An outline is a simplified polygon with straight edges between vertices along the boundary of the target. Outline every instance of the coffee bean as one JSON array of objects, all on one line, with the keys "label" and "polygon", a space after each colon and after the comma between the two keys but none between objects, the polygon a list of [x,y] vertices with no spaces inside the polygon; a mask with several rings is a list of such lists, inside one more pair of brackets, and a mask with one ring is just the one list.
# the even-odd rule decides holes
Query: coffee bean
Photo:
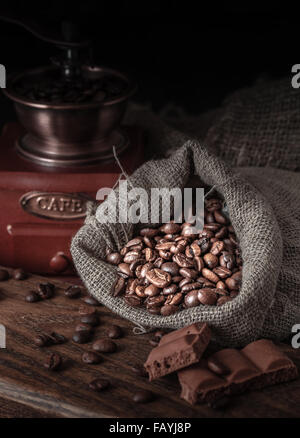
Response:
[{"label": "coffee bean", "polygon": [[213,243],[211,248],[210,251],[213,255],[219,255],[224,249],[224,241],[218,241]]},{"label": "coffee bean", "polygon": [[202,275],[211,282],[213,283],[217,283],[220,279],[214,272],[206,268],[205,268],[203,269],[202,270]]},{"label": "coffee bean", "polygon": [[230,277],[225,280],[225,284],[227,285],[228,289],[233,290],[237,290],[240,288],[242,277],[241,271],[238,271]]},{"label": "coffee bean", "polygon": [[219,261],[217,256],[212,254],[213,253],[208,253],[203,256],[203,259],[205,263],[208,267],[208,268],[212,269],[216,267],[217,266]]},{"label": "coffee bean", "polygon": [[129,277],[132,277],[133,276],[133,272],[130,269],[130,268],[129,264],[125,263],[120,263],[118,266],[118,271],[119,269],[120,273],[122,273]]},{"label": "coffee bean", "polygon": [[208,212],[214,212],[217,210],[221,210],[222,208],[222,202],[220,199],[216,198],[212,198],[207,200],[206,199],[205,206]]},{"label": "coffee bean", "polygon": [[151,263],[149,262],[145,264],[144,264],[141,269],[140,274],[141,278],[145,278],[147,274],[147,272],[153,269],[154,267],[155,266]]},{"label": "coffee bean", "polygon": [[92,333],[93,331],[93,327],[89,324],[84,323],[80,323],[78,324],[77,324],[75,328],[75,332],[84,332],[86,331]]},{"label": "coffee bean", "polygon": [[173,276],[177,276],[179,272],[179,268],[177,264],[174,262],[166,262],[161,265],[161,270],[167,272]]},{"label": "coffee bean", "polygon": [[146,277],[151,283],[160,288],[163,288],[167,286],[171,283],[171,276],[169,273],[157,268],[148,271],[146,275]]},{"label": "coffee bean", "polygon": [[198,290],[193,290],[189,292],[185,295],[184,302],[185,306],[189,308],[190,307],[194,307],[199,305],[200,303],[198,297]]},{"label": "coffee bean", "polygon": [[181,231],[181,227],[179,224],[175,223],[169,222],[160,227],[160,231],[163,233],[168,234],[175,234],[180,232]]},{"label": "coffee bean", "polygon": [[106,389],[110,386],[110,382],[108,380],[104,379],[96,378],[98,379],[95,379],[89,383],[89,388],[93,390],[93,391],[100,392]]},{"label": "coffee bean", "polygon": [[155,242],[150,238],[146,236],[143,237],[143,242],[144,242],[146,246],[153,249],[155,246]]},{"label": "coffee bean", "polygon": [[64,293],[66,297],[71,298],[69,299],[74,299],[80,297],[81,293],[81,288],[77,286],[73,285],[67,288]]},{"label": "coffee bean", "polygon": [[162,292],[165,295],[173,294],[177,291],[178,287],[175,283],[171,284],[163,289]]},{"label": "coffee bean", "polygon": [[115,343],[109,339],[102,339],[95,341],[92,346],[93,350],[104,353],[111,353],[115,352],[117,347]]},{"label": "coffee bean", "polygon": [[166,301],[166,304],[171,304],[169,305],[177,306],[182,302],[183,298],[183,294],[179,292],[177,293],[176,293],[168,303]]},{"label": "coffee bean", "polygon": [[185,293],[191,291],[191,290],[200,289],[202,286],[203,285],[199,282],[193,282],[191,283],[187,283],[182,286],[181,291]]},{"label": "coffee bean", "polygon": [[124,246],[128,247],[135,246],[135,245],[139,245],[143,240],[143,238],[141,237],[137,237],[132,239]]},{"label": "coffee bean", "polygon": [[225,267],[222,267],[220,266],[215,268],[214,267],[213,272],[217,275],[222,279],[224,279],[228,277],[232,274],[232,271]]},{"label": "coffee bean", "polygon": [[91,325],[93,327],[98,326],[100,322],[97,314],[88,314],[90,315],[85,315],[81,317],[81,322],[84,323]]},{"label": "coffee bean", "polygon": [[147,305],[147,309],[150,314],[159,315],[160,315],[160,313],[161,307],[159,306],[154,306],[148,307]]},{"label": "coffee bean", "polygon": [[153,393],[147,390],[140,390],[136,392],[135,392],[133,396],[133,401],[136,403],[146,403],[151,402],[154,398]]},{"label": "coffee bean", "polygon": [[108,254],[106,257],[106,261],[111,264],[115,265],[119,265],[122,261],[123,258],[120,253],[116,252],[115,252]]},{"label": "coffee bean", "polygon": [[173,261],[178,264],[181,268],[193,268],[194,266],[194,265],[193,261],[186,257],[184,254],[180,253],[173,256]]},{"label": "coffee bean", "polygon": [[222,281],[218,281],[216,285],[216,288],[221,289],[222,289],[226,290],[227,288],[226,284]]},{"label": "coffee bean", "polygon": [[40,296],[34,291],[30,291],[25,297],[25,300],[30,303],[32,303],[36,302],[40,300]]},{"label": "coffee bean", "polygon": [[161,290],[162,289],[160,289],[153,284],[150,284],[149,286],[145,288],[144,292],[146,296],[155,296],[159,294]]},{"label": "coffee bean", "polygon": [[223,226],[225,227],[220,228],[220,230],[219,231],[215,233],[215,236],[216,240],[222,239],[227,235],[228,231],[227,227]]},{"label": "coffee bean", "polygon": [[208,237],[201,237],[198,241],[198,245],[200,246],[201,250],[201,254],[203,254],[210,250],[211,244]]},{"label": "coffee bean", "polygon": [[196,270],[187,268],[181,268],[179,271],[180,275],[191,280],[196,278],[198,276],[198,272]]},{"label": "coffee bean", "polygon": [[100,306],[100,304],[93,296],[89,295],[85,297],[82,300],[84,303],[92,306]]},{"label": "coffee bean", "polygon": [[125,288],[125,282],[124,278],[120,277],[118,277],[113,287],[112,293],[115,297],[120,295],[124,292]]},{"label": "coffee bean", "polygon": [[37,291],[39,295],[42,299],[49,299],[53,297],[54,293],[55,286],[51,283],[47,282],[49,283],[40,283],[38,287],[38,291]]},{"label": "coffee bean", "polygon": [[20,281],[24,280],[28,278],[28,274],[22,269],[17,269],[13,271],[13,278],[16,280]]},{"label": "coffee bean", "polygon": [[5,281],[9,279],[9,275],[8,271],[4,269],[0,269],[0,281]]},{"label": "coffee bean", "polygon": [[217,223],[208,223],[210,224],[205,224],[204,227],[205,230],[209,230],[214,232],[218,231],[221,227],[221,225]]},{"label": "coffee bean", "polygon": [[141,252],[133,250],[135,251],[129,251],[124,257],[124,261],[125,263],[130,264],[134,261],[136,261],[139,257],[140,259],[140,253]]},{"label": "coffee bean", "polygon": [[125,297],[125,301],[129,306],[134,307],[140,307],[143,303],[142,299],[139,297],[135,295],[126,295]]},{"label": "coffee bean", "polygon": [[215,289],[203,288],[199,290],[198,293],[197,297],[201,304],[206,305],[215,305],[218,297],[215,291]]},{"label": "coffee bean", "polygon": [[156,236],[159,232],[158,229],[148,228],[144,228],[140,230],[140,232],[141,236],[152,237]]},{"label": "coffee bean", "polygon": [[44,334],[41,334],[34,337],[33,342],[39,347],[43,347],[51,344],[51,341],[48,335]]},{"label": "coffee bean", "polygon": [[231,298],[227,296],[220,296],[220,298],[218,298],[216,305],[219,306],[221,306],[225,304],[230,301],[231,301]]},{"label": "coffee bean", "polygon": [[68,342],[67,341],[66,337],[61,334],[60,334],[56,332],[51,332],[49,336],[50,340],[53,345],[57,345],[62,344],[66,342]]},{"label": "coffee bean", "polygon": [[175,313],[179,310],[178,306],[169,304],[169,305],[167,304],[161,307],[161,315],[166,316],[167,316],[171,315]]},{"label": "coffee bean", "polygon": [[94,352],[88,351],[89,352],[84,352],[82,355],[82,362],[88,364],[97,364],[101,362],[101,356]]},{"label": "coffee bean", "polygon": [[44,367],[51,371],[56,371],[60,369],[62,364],[62,360],[61,356],[57,353],[52,353],[52,354],[48,356],[44,364]]},{"label": "coffee bean", "polygon": [[110,338],[115,339],[119,338],[123,336],[123,332],[121,328],[117,325],[111,325],[107,330],[107,336]]},{"label": "coffee bean", "polygon": [[130,367],[131,371],[139,376],[144,377],[148,377],[148,374],[143,365],[137,364],[135,364]]},{"label": "coffee bean", "polygon": [[83,344],[88,343],[91,339],[92,335],[91,331],[78,331],[74,333],[72,338],[75,343]]}]

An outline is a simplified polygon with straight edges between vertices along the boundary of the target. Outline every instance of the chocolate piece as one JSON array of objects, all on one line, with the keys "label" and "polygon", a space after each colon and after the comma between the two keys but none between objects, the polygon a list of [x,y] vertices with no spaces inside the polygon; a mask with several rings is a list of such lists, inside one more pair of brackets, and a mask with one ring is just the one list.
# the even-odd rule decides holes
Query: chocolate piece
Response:
[{"label": "chocolate piece", "polygon": [[180,396],[192,405],[197,402],[212,402],[222,397],[244,392],[251,389],[259,389],[277,383],[289,381],[298,377],[298,372],[296,367],[292,361],[283,353],[270,340],[262,339],[251,343],[241,350],[231,349],[224,349],[212,355],[209,359],[215,360],[222,365],[223,368],[228,370],[228,374],[220,376],[213,372],[207,365],[207,361],[202,360],[197,364],[191,366],[178,372],[178,376],[182,391]]},{"label": "chocolate piece", "polygon": [[162,376],[166,375],[199,361],[210,340],[211,334],[208,324],[196,323],[189,326],[172,332],[162,337],[158,346],[151,351],[145,364],[144,365],[149,375],[149,379],[150,381]]}]

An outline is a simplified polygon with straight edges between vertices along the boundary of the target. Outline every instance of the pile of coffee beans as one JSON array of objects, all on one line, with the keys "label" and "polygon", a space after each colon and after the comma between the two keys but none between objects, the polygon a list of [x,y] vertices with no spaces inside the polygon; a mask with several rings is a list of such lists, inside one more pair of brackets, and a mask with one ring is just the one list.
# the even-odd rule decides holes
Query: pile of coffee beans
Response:
[{"label": "pile of coffee beans", "polygon": [[150,314],[167,316],[175,313],[180,310],[201,305],[220,306],[230,301],[238,295],[242,279],[242,263],[241,251],[233,228],[227,217],[222,213],[223,201],[217,198],[212,198],[205,201],[205,220],[203,230],[197,234],[191,234],[191,224],[187,223],[179,224],[171,221],[158,228],[144,228],[140,230],[140,234],[128,242],[120,252],[114,252],[107,248],[106,262],[118,266],[118,278],[111,293],[116,297],[123,296],[127,304],[134,307],[144,306]]},{"label": "pile of coffee beans", "polygon": [[27,82],[21,83],[15,86],[15,91],[20,95],[28,99],[35,101],[55,104],[66,103],[81,103],[95,101],[102,102],[100,101],[108,100],[122,94],[126,88],[126,82],[115,76],[107,76],[102,77],[101,79],[91,80],[81,77],[71,80],[66,80],[58,78],[57,80],[50,79],[48,78],[42,79],[33,84]]}]

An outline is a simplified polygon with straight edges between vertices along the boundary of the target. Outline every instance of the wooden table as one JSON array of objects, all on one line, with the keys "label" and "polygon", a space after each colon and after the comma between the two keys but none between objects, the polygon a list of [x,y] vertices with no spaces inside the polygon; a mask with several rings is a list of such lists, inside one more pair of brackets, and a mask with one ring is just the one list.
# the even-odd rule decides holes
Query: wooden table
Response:
[{"label": "wooden table", "polygon": [[[120,325],[124,331],[124,337],[117,340],[118,349],[115,353],[103,355],[103,361],[97,365],[86,365],[81,362],[81,354],[90,348],[90,344],[81,345],[73,343],[71,339],[75,324],[79,320],[78,309],[82,303],[81,299],[72,300],[64,296],[63,291],[68,284],[57,280],[53,281],[57,287],[55,298],[30,304],[24,300],[27,291],[35,289],[39,282],[46,281],[42,277],[30,276],[26,281],[17,281],[13,279],[0,283],[1,294],[0,307],[0,323],[7,327],[6,349],[0,349],[0,417],[146,417],[173,417],[177,418],[190,417],[300,417],[300,380],[267,388],[259,392],[253,392],[235,398],[230,406],[223,411],[215,411],[204,405],[191,406],[179,398],[180,390],[176,375],[166,377],[150,384],[146,378],[136,376],[130,369],[130,365],[136,362],[143,363],[152,347],[148,344],[152,334],[133,335],[133,324],[121,319],[102,306],[97,307],[102,324],[96,329],[95,339],[105,335],[106,328],[112,323]],[[40,348],[34,345],[33,340],[34,335],[43,331],[48,332],[55,331],[68,337],[68,342],[62,345]],[[43,367],[45,357],[51,352],[58,352],[62,355],[65,365],[61,371],[50,372]],[[135,404],[132,400],[132,394],[136,388],[150,389],[156,396],[154,401],[145,405]],[[111,388],[97,394],[88,388],[89,381],[97,377],[107,377],[112,383]],[[300,368],[300,351],[283,344],[282,347]]]}]

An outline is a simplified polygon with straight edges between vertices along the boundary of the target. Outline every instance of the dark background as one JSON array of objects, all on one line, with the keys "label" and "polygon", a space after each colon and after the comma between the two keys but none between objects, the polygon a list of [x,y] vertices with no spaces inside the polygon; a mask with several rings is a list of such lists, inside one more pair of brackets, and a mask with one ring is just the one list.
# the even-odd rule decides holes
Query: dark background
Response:
[{"label": "dark background", "polygon": [[[25,1],[11,0],[0,7],[0,13],[24,19],[38,24],[43,31],[58,30],[62,19],[73,19],[79,24],[84,34],[93,37],[96,63],[117,68],[129,73],[138,81],[139,91],[135,98],[139,101],[151,103],[156,110],[168,102],[176,103],[192,113],[205,111],[219,105],[226,94],[240,87],[249,85],[262,74],[274,77],[289,75],[293,64],[299,62],[300,52],[297,33],[299,19],[295,10],[285,2],[273,2],[267,5],[257,1],[235,2],[212,2],[205,5],[203,1],[152,1],[146,0],[134,1],[97,1],[86,0],[79,2],[45,1],[35,4]],[[19,27],[0,22],[0,63],[5,65],[8,73],[49,63],[50,56],[57,53],[56,48],[40,41]],[[12,117],[13,112],[9,103],[1,101],[1,107],[8,117]]]}]

